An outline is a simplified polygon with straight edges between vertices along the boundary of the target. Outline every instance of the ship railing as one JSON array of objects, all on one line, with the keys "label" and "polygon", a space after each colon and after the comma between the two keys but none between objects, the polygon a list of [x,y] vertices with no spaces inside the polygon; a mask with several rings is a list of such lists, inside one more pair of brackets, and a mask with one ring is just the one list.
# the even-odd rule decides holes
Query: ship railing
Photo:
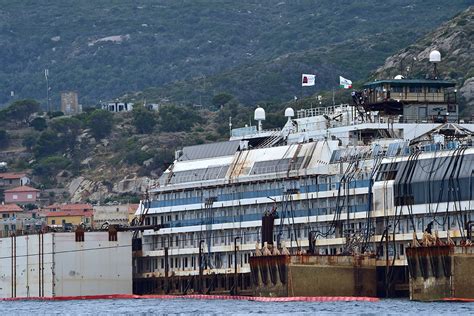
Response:
[{"label": "ship railing", "polygon": [[276,128],[272,129],[257,130],[257,126],[245,126],[247,127],[236,128],[231,130],[231,138],[236,138],[255,135],[265,134],[269,134],[277,132],[281,132],[281,129]]},{"label": "ship railing", "polygon": [[330,106],[324,107],[319,107],[307,109],[302,109],[297,111],[297,118],[301,118],[317,116],[326,115],[332,115],[352,111],[352,110],[349,104],[341,104],[339,105]]}]

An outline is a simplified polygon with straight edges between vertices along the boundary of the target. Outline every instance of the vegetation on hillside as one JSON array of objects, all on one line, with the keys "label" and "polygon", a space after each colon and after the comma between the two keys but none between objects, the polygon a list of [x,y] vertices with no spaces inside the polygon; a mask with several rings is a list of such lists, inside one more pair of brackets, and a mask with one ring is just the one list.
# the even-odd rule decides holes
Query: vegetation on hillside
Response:
[{"label": "vegetation on hillside", "polygon": [[[318,89],[327,88],[326,81],[331,82],[341,73],[352,79],[363,79],[377,62],[409,43],[473,3],[468,0],[391,0],[384,1],[368,0],[334,2],[329,0],[312,1],[308,0],[287,1],[255,0],[229,1],[201,0],[75,1],[28,1],[3,2],[0,15],[0,104],[6,104],[17,98],[34,98],[46,103],[45,69],[49,70],[48,82],[53,106],[59,106],[59,91],[78,90],[81,104],[88,105],[151,87],[167,86],[154,95],[156,99],[172,96],[172,101],[184,104],[209,104],[213,95],[228,91],[246,104],[258,101],[281,101],[300,94],[299,79],[301,72],[315,72],[318,76]],[[189,86],[181,85],[181,81],[187,81]],[[182,94],[180,87],[187,88]]]},{"label": "vegetation on hillside", "polygon": [[[57,37],[49,38],[50,34],[43,28],[46,43],[54,42],[55,61],[46,59],[49,67],[63,67],[61,76],[85,67],[88,71],[81,77],[61,77],[61,82],[51,83],[66,88],[72,82],[91,99],[107,97],[154,84],[162,86],[127,95],[135,104],[133,112],[113,114],[93,107],[84,107],[84,112],[73,117],[66,116],[61,112],[42,112],[38,101],[31,99],[14,99],[0,113],[0,148],[11,170],[30,170],[45,188],[65,188],[74,178],[83,177],[92,183],[90,191],[100,192],[99,185],[108,192],[120,181],[129,177],[157,177],[174,160],[174,151],[180,147],[228,139],[230,123],[233,128],[252,124],[255,105],[263,107],[267,114],[263,128],[279,128],[285,124],[284,109],[289,106],[297,109],[349,102],[350,92],[336,88],[339,74],[354,80],[356,87],[367,79],[367,74],[381,64],[384,58],[437,21],[443,19],[467,2],[451,1],[443,7],[443,11],[428,8],[427,1],[392,0],[377,4],[376,9],[370,6],[374,1],[364,0],[350,3],[346,8],[338,8],[329,13],[330,3],[324,0],[316,7],[305,1],[298,1],[292,6],[283,2],[278,5],[266,3],[269,8],[266,13],[262,2],[246,0],[240,4],[223,2],[224,13],[211,8],[209,1],[164,1],[154,2],[143,0],[144,5],[135,3],[135,16],[150,14],[141,12],[158,10],[186,12],[180,21],[190,21],[210,32],[196,35],[195,29],[185,23],[182,29],[160,13],[155,20],[144,20],[143,33],[132,33],[138,26],[104,25],[99,17],[109,22],[124,16],[131,9],[117,2],[113,7],[97,3],[97,12],[92,12],[92,17],[82,17],[90,5],[82,2],[73,6],[79,8],[72,20],[81,19],[85,26],[92,21],[103,29],[87,28],[78,40],[75,31],[65,25],[60,14],[55,21]],[[419,62],[410,64],[409,78],[428,73],[427,53],[433,48],[440,49],[444,57],[439,69],[443,77],[452,78],[462,85],[472,77],[473,60],[469,44],[473,42],[473,16],[471,8],[418,42],[390,57],[373,75],[389,77],[415,56]],[[395,3],[399,6],[395,17],[404,12],[404,18],[395,24],[391,16],[379,16],[382,8]],[[204,47],[181,51],[203,37],[218,39],[215,49]],[[301,89],[300,76],[304,71],[317,74],[317,86]],[[156,41],[155,35],[170,47],[158,45],[153,53],[161,58],[155,64],[150,61],[146,43]],[[123,27],[129,35],[114,43],[97,39]],[[254,25],[260,33],[245,28],[239,37],[229,30],[239,27],[241,19]],[[36,67],[28,66],[0,84],[22,82],[22,75]],[[142,105],[156,100],[162,100],[159,110],[153,112]],[[28,7],[24,15],[42,17],[36,23],[44,26],[46,14],[30,12]],[[70,8],[65,5],[54,8],[45,5],[46,12],[69,12]],[[11,25],[5,25],[6,17],[0,24],[0,41]],[[29,42],[19,59],[33,55]],[[23,88],[35,95],[36,83],[30,82]],[[23,9],[23,4],[8,4],[7,11]],[[341,29],[348,28],[350,34],[336,34],[338,18]],[[200,3],[198,12],[203,16],[186,13]],[[424,13],[429,19],[404,20]],[[0,77],[5,76],[11,69],[5,66],[0,72]],[[114,71],[114,80],[101,80],[110,74]],[[35,30],[30,29],[33,42],[37,41]],[[141,42],[144,57],[136,52]],[[176,33],[181,36],[178,42],[171,40]],[[45,60],[39,48],[37,60]],[[74,42],[74,51],[70,51],[69,41]],[[25,32],[26,26],[16,26],[18,30]],[[135,55],[122,54],[124,48]],[[150,38],[148,29],[157,33]],[[97,83],[90,91],[92,79]],[[252,48],[250,56],[243,53]],[[131,198],[125,194],[117,199]],[[205,21],[204,17],[219,17]],[[126,63],[135,60],[133,67]],[[263,21],[255,21],[256,14]],[[112,198],[104,194],[104,201]],[[318,24],[317,32],[311,28]],[[466,101],[464,111],[469,108]]]}]

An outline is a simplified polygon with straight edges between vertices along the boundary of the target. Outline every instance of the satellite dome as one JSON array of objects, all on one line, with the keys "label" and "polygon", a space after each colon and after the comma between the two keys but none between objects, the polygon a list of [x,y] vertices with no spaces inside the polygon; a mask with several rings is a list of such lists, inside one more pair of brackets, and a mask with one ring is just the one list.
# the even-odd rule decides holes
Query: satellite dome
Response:
[{"label": "satellite dome", "polygon": [[439,51],[437,50],[433,50],[432,52],[431,50],[429,57],[429,61],[433,63],[437,63],[441,61],[441,55]]},{"label": "satellite dome", "polygon": [[285,113],[284,115],[289,118],[294,116],[294,110],[290,107],[289,107],[285,109]]},{"label": "satellite dome", "polygon": [[259,107],[254,111],[254,120],[259,121],[265,120],[265,110],[263,108]]},{"label": "satellite dome", "polygon": [[404,79],[404,76],[402,75],[396,75],[394,78],[394,79],[399,80]]}]

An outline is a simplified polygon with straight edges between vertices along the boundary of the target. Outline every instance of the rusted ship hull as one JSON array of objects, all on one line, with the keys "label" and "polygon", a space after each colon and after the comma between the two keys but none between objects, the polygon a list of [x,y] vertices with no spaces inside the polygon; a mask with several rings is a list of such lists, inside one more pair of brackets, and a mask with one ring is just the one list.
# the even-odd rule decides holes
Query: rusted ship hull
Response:
[{"label": "rusted ship hull", "polygon": [[210,274],[201,276],[197,275],[181,276],[157,277],[153,276],[145,278],[139,278],[135,277],[133,280],[133,293],[141,295],[150,294],[165,294],[176,295],[199,294],[230,295],[228,294],[241,295],[252,295],[252,286],[250,273],[240,273],[236,276],[233,274]]},{"label": "rusted ship hull", "polygon": [[407,257],[410,276],[410,300],[431,301],[449,299],[474,299],[474,287],[471,281],[474,274],[474,247],[468,246],[454,246],[445,245],[441,246],[417,247],[407,248]]},{"label": "rusted ship hull", "polygon": [[361,256],[288,255],[290,256],[282,255],[278,256],[263,256],[250,258],[250,263],[253,285],[253,295],[257,296],[278,297],[309,296],[364,296],[375,297],[377,293],[376,270],[375,259]]}]

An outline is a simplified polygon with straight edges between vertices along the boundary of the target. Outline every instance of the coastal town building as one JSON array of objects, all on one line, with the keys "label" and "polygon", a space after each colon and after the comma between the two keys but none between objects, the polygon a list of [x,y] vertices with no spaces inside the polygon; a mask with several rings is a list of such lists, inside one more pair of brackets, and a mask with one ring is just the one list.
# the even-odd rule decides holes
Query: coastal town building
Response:
[{"label": "coastal town building", "polygon": [[18,213],[23,212],[23,209],[19,206],[15,204],[0,204],[0,215],[2,219],[4,219],[8,218],[15,217]]},{"label": "coastal town building", "polygon": [[22,209],[21,207],[15,204],[0,204],[0,237],[7,237],[14,233],[14,234],[19,235],[29,233],[35,233],[39,231],[44,226],[42,220],[36,216],[36,212]]},{"label": "coastal town building", "polygon": [[66,212],[77,211],[90,212],[94,210],[93,206],[91,204],[85,203],[70,203],[68,204],[54,204],[46,206],[41,209],[44,211],[51,212],[55,212],[59,211]]},{"label": "coastal town building", "polygon": [[102,109],[107,111],[116,113],[121,112],[129,112],[133,110],[133,103],[121,102],[108,102],[110,103],[105,103],[101,105],[101,107]]},{"label": "coastal town building", "polygon": [[128,221],[130,225],[133,222],[136,217],[136,215],[135,214],[140,206],[140,204],[129,204],[128,213]]},{"label": "coastal town building", "polygon": [[6,172],[4,173],[0,173],[0,188],[12,188],[20,186],[24,186],[30,184],[31,180],[30,179],[27,175],[26,173],[10,172]]},{"label": "coastal town building", "polygon": [[24,185],[11,189],[5,190],[4,193],[5,199],[5,203],[13,203],[20,204],[35,203],[39,199],[40,195],[40,190]]},{"label": "coastal town building", "polygon": [[77,210],[73,211],[61,211],[45,212],[40,215],[45,219],[46,224],[51,227],[60,227],[64,228],[68,227],[72,229],[75,227],[82,225],[86,227],[94,228],[93,221],[93,211],[86,211]]},{"label": "coastal town building", "polygon": [[[94,213],[94,226],[98,228],[104,225],[129,225],[129,220],[130,214],[134,214],[135,210],[133,210],[133,206],[137,206],[137,204],[121,204],[117,205],[98,205],[93,207]],[[130,208],[134,211],[131,213]]]}]

